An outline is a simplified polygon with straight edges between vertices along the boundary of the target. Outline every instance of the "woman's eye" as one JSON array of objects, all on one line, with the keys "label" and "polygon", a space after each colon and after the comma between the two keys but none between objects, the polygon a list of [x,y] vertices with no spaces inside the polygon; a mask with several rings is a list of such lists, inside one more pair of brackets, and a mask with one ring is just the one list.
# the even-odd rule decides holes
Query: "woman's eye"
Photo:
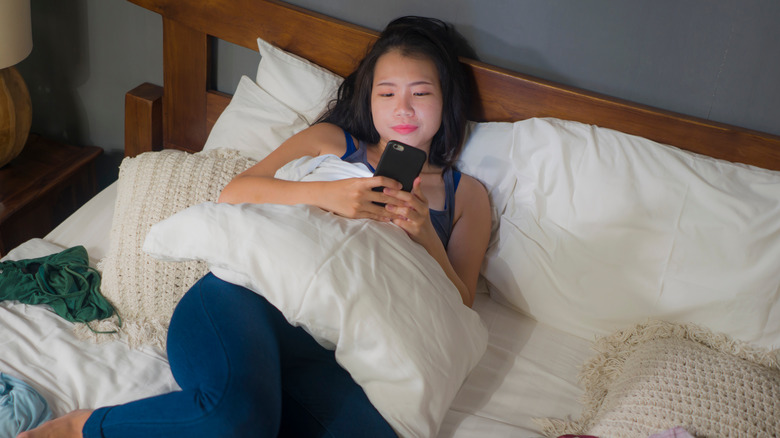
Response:
[{"label": "woman's eye", "polygon": [[429,92],[415,92],[414,95],[417,96],[426,96],[432,94]]},{"label": "woman's eye", "polygon": [[379,96],[382,97],[391,97],[395,94],[393,93],[380,93]]}]

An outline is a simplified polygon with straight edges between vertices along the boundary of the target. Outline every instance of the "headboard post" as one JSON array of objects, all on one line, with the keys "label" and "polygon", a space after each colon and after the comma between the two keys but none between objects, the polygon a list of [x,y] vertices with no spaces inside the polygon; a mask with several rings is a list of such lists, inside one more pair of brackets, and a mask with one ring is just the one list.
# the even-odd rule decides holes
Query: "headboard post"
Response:
[{"label": "headboard post", "polygon": [[210,61],[210,47],[207,34],[189,27],[179,22],[163,17],[163,30],[164,76],[165,90],[163,101],[164,134],[164,147],[192,151],[201,151],[207,137],[207,104],[206,93],[209,83]]},{"label": "headboard post", "polygon": [[163,146],[162,134],[163,130],[162,121],[162,110],[163,88],[154,84],[144,83],[125,94],[125,157],[133,157],[145,152],[162,150]]}]

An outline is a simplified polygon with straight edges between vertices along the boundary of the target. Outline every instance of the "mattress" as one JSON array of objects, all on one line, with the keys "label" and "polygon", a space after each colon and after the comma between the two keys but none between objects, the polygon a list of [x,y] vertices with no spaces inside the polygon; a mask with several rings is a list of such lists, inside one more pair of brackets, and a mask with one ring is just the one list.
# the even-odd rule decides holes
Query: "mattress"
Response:
[{"label": "mattress", "polygon": [[[532,419],[536,417],[578,417],[581,411],[580,398],[583,392],[577,383],[578,366],[590,355],[590,341],[563,332],[550,325],[542,324],[491,297],[482,281],[474,307],[489,330],[489,344],[486,352],[462,386],[441,426],[439,437],[537,437],[541,434]],[[71,329],[73,325],[42,306],[34,306],[4,301],[0,306],[0,339],[5,353],[0,358],[0,371],[19,378],[31,384],[49,403],[54,415],[59,416],[72,410],[117,404],[178,389],[168,366],[165,352],[153,347],[131,349],[122,339],[95,344],[77,339]],[[117,183],[102,191],[44,238],[31,240],[10,251],[5,259],[18,259],[36,257],[77,245],[85,246],[93,266],[107,254]]]}]

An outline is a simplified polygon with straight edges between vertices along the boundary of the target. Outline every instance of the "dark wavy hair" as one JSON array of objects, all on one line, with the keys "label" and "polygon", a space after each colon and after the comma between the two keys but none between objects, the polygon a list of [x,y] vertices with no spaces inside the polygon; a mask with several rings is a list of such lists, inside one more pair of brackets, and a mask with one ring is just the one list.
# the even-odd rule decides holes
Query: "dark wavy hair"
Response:
[{"label": "dark wavy hair", "polygon": [[464,70],[459,61],[459,55],[472,55],[470,49],[449,24],[437,19],[411,16],[396,19],[389,23],[353,73],[346,77],[339,89],[337,97],[330,105],[328,111],[317,121],[332,123],[341,127],[360,140],[370,143],[377,143],[381,139],[374,126],[371,108],[371,98],[374,72],[377,61],[382,55],[397,49],[405,56],[424,57],[431,60],[437,68],[443,99],[442,123],[433,138],[428,159],[429,163],[446,168],[453,167],[463,146],[470,94]]}]

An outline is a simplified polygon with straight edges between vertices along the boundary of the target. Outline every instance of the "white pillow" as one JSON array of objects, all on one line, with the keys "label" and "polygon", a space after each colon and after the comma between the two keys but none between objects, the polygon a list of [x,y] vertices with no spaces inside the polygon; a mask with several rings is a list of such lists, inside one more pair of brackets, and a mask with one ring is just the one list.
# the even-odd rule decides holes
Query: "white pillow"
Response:
[{"label": "white pillow", "polygon": [[512,152],[514,125],[507,122],[489,122],[483,123],[469,122],[466,141],[457,165],[459,170],[479,180],[487,189],[491,203],[492,211],[492,223],[493,235],[495,236],[498,226],[498,222],[515,190],[517,183],[517,179],[510,160]]},{"label": "white pillow", "polygon": [[255,160],[260,161],[283,142],[296,133],[308,127],[306,120],[256,84],[248,77],[242,75],[235,93],[229,104],[217,120],[204,146],[203,151],[224,148],[236,150],[244,156]]},{"label": "white pillow", "polygon": [[697,323],[764,347],[780,346],[780,215],[780,173],[705,157],[608,129],[555,119],[532,119],[515,123],[511,153],[497,155],[510,161],[517,186],[503,208],[497,242],[489,249],[483,271],[493,295],[521,309],[539,321],[587,339],[648,318]]},{"label": "white pillow", "polygon": [[341,77],[307,60],[280,49],[258,37],[258,49],[261,57],[256,78],[257,84],[277,99],[285,104],[303,117],[309,125],[314,123],[325,109],[330,101],[336,97],[338,88],[342,81]]},{"label": "white pillow", "polygon": [[302,326],[324,346],[334,346],[337,360],[363,388],[374,406],[401,436],[436,436],[439,426],[462,382],[484,353],[487,340],[487,331],[476,312],[464,305],[457,290],[434,259],[395,225],[368,220],[347,219],[311,206],[205,203],[193,207],[155,225],[147,237],[143,250],[162,260],[206,260],[214,274],[226,281],[244,286],[261,294],[279,309],[292,324]]}]

